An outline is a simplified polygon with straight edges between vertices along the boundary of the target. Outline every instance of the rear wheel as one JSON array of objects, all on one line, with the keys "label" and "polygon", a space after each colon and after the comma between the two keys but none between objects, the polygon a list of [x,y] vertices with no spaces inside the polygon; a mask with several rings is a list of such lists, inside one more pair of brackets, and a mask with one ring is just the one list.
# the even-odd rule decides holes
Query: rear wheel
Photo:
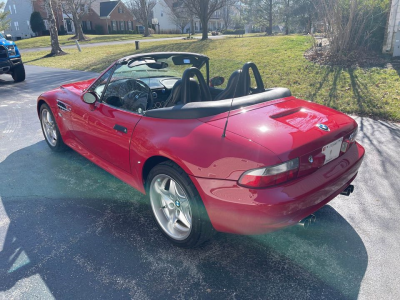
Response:
[{"label": "rear wheel", "polygon": [[47,104],[42,104],[40,108],[40,120],[43,134],[48,145],[53,151],[60,152],[66,150],[67,148],[63,141],[55,120],[54,116],[51,110]]},{"label": "rear wheel", "polygon": [[15,82],[21,82],[25,80],[25,71],[24,66],[23,64],[19,64],[13,69],[11,75]]},{"label": "rear wheel", "polygon": [[213,234],[214,230],[210,222],[204,205],[195,187],[186,173],[174,163],[170,162],[163,162],[152,169],[149,174],[147,181],[147,188],[150,200],[153,215],[158,226],[166,237],[174,244],[181,247],[192,248],[200,245],[210,238]]}]

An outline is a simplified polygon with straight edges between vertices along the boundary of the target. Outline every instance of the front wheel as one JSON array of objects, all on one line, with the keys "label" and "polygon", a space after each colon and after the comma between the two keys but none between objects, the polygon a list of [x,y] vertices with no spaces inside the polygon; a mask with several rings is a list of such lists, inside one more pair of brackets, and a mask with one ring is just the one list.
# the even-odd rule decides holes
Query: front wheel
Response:
[{"label": "front wheel", "polygon": [[23,64],[22,63],[18,65],[12,70],[12,71],[11,75],[15,82],[21,82],[25,80],[25,69]]},{"label": "front wheel", "polygon": [[47,104],[42,104],[40,108],[40,120],[43,134],[48,145],[53,151],[59,152],[63,151],[68,147],[64,143],[58,128],[53,114],[50,108]]},{"label": "front wheel", "polygon": [[150,171],[147,182],[147,188],[149,195],[153,215],[158,226],[166,237],[174,244],[181,247],[192,248],[200,245],[210,238],[214,232],[214,230],[209,220],[205,207],[195,187],[186,173],[174,163],[170,162],[165,162],[156,166]]}]

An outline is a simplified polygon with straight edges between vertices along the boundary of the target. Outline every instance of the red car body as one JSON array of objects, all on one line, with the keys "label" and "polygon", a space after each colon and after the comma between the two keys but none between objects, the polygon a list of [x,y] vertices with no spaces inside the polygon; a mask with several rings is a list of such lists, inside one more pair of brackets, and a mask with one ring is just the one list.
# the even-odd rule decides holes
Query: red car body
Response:
[{"label": "red car body", "polygon": [[[228,112],[202,118],[176,120],[155,118],[124,111],[100,102],[88,104],[83,101],[83,95],[94,79],[66,85],[43,94],[38,99],[38,110],[42,103],[47,103],[53,112],[64,143],[91,161],[144,194],[146,177],[151,167],[160,161],[171,160],[187,173],[197,189],[205,206],[212,225],[217,231],[240,234],[261,234],[292,225],[316,211],[343,191],[356,177],[364,155],[363,147],[355,142],[337,158],[325,164],[321,148],[342,136],[346,140],[357,128],[356,122],[350,117],[335,110],[291,96],[231,110],[225,138],[222,136]],[[299,158],[299,172],[297,178],[268,188],[250,188],[239,185],[238,181],[244,172],[265,166],[276,165],[294,158]],[[117,123],[127,128],[126,135],[112,128]],[[317,127],[320,122],[330,127],[330,131],[326,132]]]}]

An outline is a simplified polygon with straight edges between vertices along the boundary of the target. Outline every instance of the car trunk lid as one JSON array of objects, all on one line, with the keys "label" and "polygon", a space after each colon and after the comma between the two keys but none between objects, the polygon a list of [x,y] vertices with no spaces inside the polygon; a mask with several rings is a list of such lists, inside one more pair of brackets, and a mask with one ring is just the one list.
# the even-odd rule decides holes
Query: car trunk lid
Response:
[{"label": "car trunk lid", "polygon": [[[293,98],[288,100],[261,107],[255,107],[236,111],[232,113],[227,126],[227,137],[229,137],[229,132],[233,132],[251,140],[267,148],[272,151],[283,161],[287,161],[298,157],[300,160],[300,171],[303,171],[319,167],[326,163],[325,156],[322,152],[324,147],[338,139],[345,138],[353,132],[357,126],[356,122],[348,116],[330,108],[310,102]],[[209,124],[223,129],[226,122],[226,118],[210,121]]]}]

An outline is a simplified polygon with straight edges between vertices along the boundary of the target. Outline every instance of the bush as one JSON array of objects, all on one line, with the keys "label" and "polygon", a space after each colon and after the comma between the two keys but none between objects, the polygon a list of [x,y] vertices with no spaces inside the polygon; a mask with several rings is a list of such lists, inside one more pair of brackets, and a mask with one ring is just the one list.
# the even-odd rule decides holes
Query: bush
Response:
[{"label": "bush", "polygon": [[224,31],[221,33],[228,35],[241,35],[245,34],[245,30],[243,29],[237,29],[231,30],[233,29],[228,29]]}]

